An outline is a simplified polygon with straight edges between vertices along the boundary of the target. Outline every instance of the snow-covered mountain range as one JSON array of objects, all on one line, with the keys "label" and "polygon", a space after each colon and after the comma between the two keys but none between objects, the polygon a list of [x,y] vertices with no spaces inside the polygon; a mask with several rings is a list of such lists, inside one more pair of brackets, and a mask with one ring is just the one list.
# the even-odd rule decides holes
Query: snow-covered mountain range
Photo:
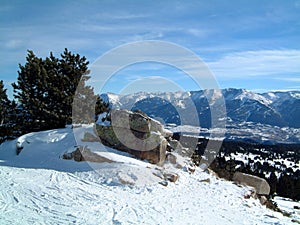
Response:
[{"label": "snow-covered mountain range", "polygon": [[148,93],[142,92],[126,95],[120,95],[109,93],[100,95],[104,101],[109,102],[112,108],[123,108],[142,111],[166,124],[185,125],[195,126],[195,124],[183,121],[181,115],[185,115],[185,117],[190,118],[197,116],[200,122],[196,125],[208,130],[211,128],[211,107],[215,104],[216,100],[223,97],[226,111],[225,118],[220,118],[226,120],[226,138],[233,139],[251,139],[255,141],[286,142],[300,142],[299,132],[300,124],[300,91],[274,92],[270,92],[261,94],[242,89],[229,88],[220,90],[205,90],[185,92],[178,92]]}]

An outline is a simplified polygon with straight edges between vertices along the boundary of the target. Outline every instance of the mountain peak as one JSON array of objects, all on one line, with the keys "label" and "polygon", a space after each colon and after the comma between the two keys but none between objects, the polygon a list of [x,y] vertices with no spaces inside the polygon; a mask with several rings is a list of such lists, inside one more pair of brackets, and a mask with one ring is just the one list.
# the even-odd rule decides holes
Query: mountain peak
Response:
[{"label": "mountain peak", "polygon": [[[227,88],[228,89],[213,90],[213,89],[184,92],[169,92],[153,93],[143,92],[127,95],[119,95],[110,93],[102,95],[108,100],[112,107],[133,110],[139,110],[143,111],[150,116],[155,118],[159,118],[166,124],[170,123],[180,125],[195,125],[193,124],[182,124],[182,115],[191,118],[198,117],[202,128],[211,128],[211,114],[210,107],[214,104],[216,99],[223,97],[226,105],[226,117],[227,125],[233,127],[239,127],[247,129],[252,124],[261,124],[258,126],[276,126],[283,129],[285,127],[296,128],[300,127],[300,91],[279,92],[257,93],[245,89]],[[191,109],[196,108],[196,115]],[[290,138],[294,135],[285,136]]]}]

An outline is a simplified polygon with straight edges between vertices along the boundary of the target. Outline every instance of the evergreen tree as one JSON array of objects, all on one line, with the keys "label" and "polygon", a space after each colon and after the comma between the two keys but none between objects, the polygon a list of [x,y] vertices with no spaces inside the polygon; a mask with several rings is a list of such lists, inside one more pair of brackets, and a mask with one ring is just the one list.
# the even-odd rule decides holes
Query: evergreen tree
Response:
[{"label": "evergreen tree", "polygon": [[109,103],[102,102],[104,101],[100,98],[99,94],[96,98],[95,113],[96,116],[95,120],[96,120],[98,119],[98,115],[104,112],[108,112],[109,110]]},{"label": "evergreen tree", "polygon": [[11,132],[11,138],[15,138],[20,136],[22,133],[22,127],[23,115],[22,110],[19,106],[15,100],[14,99],[11,103],[10,108],[9,119],[11,126],[10,128]]},{"label": "evergreen tree", "polygon": [[269,179],[270,191],[271,194],[273,194],[278,190],[276,189],[278,180],[276,175],[275,172],[271,172]]},{"label": "evergreen tree", "polygon": [[4,87],[3,80],[0,80],[0,123],[1,127],[5,123],[7,119],[8,113],[10,102],[7,96],[6,91],[7,91]]},{"label": "evergreen tree", "polygon": [[292,176],[287,175],[284,171],[279,178],[278,182],[277,191],[278,195],[289,198],[294,199],[296,195],[295,192],[295,186],[294,181],[292,177]]},{"label": "evergreen tree", "polygon": [[13,124],[10,120],[11,118],[12,110],[11,103],[6,93],[7,89],[4,88],[4,85],[2,79],[0,82],[0,143],[1,143],[7,139],[12,137],[13,131]]},{"label": "evergreen tree", "polygon": [[299,176],[295,178],[295,190],[296,194],[295,199],[298,201],[300,201],[300,177]]},{"label": "evergreen tree", "polygon": [[[69,51],[66,48],[60,59],[55,57],[50,52],[50,56],[43,59],[36,57],[32,51],[28,51],[25,66],[19,65],[18,78],[17,83],[13,83],[14,92],[22,110],[22,121],[21,123],[23,128],[22,133],[32,131],[59,128],[63,127],[67,124],[72,122],[72,104],[76,89],[78,89],[83,106],[82,110],[92,112],[91,114],[95,112],[95,104],[100,104],[96,108],[101,108],[102,102],[98,100],[91,87],[84,84],[89,78],[88,62],[85,57],[82,57],[78,54],[73,54]],[[90,120],[81,119],[79,122],[90,122]],[[96,115],[88,115],[94,120]]]},{"label": "evergreen tree", "polygon": [[[61,80],[60,89],[58,92],[60,96],[57,96],[64,100],[60,102],[59,108],[63,111],[64,117],[61,117],[62,121],[66,121],[67,123],[71,123],[72,113],[72,108],[73,98],[75,94],[77,87],[81,90],[82,94],[85,92],[85,94],[90,94],[90,87],[86,87],[85,84],[89,77],[87,76],[89,73],[88,66],[89,62],[87,61],[85,57],[82,57],[78,54],[73,54],[69,51],[66,48],[64,52],[65,53],[61,54],[61,58],[58,63],[59,69],[59,79]],[[80,84],[80,80],[83,82]]]},{"label": "evergreen tree", "polygon": [[72,115],[73,123],[91,123],[95,122],[96,116],[95,109],[99,107],[100,109],[101,107],[96,105],[98,98],[94,93],[93,88],[89,86],[86,86],[85,83],[90,77],[84,75],[78,85],[76,92],[74,96],[73,105],[73,110]]},{"label": "evergreen tree", "polygon": [[46,110],[45,99],[47,96],[46,91],[47,83],[46,81],[47,73],[43,65],[43,59],[36,57],[32,51],[28,51],[28,55],[26,58],[27,63],[23,66],[19,64],[20,71],[18,71],[18,78],[17,83],[13,83],[12,85],[14,89],[15,95],[22,109],[22,121],[20,121],[22,128],[22,132],[26,133],[33,130],[39,130],[44,128],[46,116],[45,113]]}]

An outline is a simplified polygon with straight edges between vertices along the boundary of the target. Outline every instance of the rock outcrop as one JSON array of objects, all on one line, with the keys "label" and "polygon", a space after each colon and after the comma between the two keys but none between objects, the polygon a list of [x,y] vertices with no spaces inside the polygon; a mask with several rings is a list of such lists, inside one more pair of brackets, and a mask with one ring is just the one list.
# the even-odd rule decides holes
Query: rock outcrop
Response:
[{"label": "rock outcrop", "polygon": [[255,176],[239,172],[236,172],[233,177],[233,181],[237,182],[241,184],[247,185],[255,188],[257,194],[260,195],[269,195],[270,193],[270,187],[266,180],[262,178]]},{"label": "rock outcrop", "polygon": [[79,146],[81,147],[77,147],[75,151],[68,153],[64,153],[62,156],[63,159],[72,160],[79,162],[83,161],[96,162],[101,163],[105,162],[110,163],[114,162],[110,160],[97,154],[92,152],[86,147],[85,147]]},{"label": "rock outcrop", "polygon": [[103,144],[108,146],[119,150],[124,151],[133,155],[137,158],[142,160],[146,160],[154,164],[162,165],[166,158],[166,152],[169,145],[167,139],[171,137],[172,133],[164,129],[163,125],[157,121],[139,112],[133,112],[126,110],[112,110],[110,113],[111,126],[107,126],[97,125],[96,127],[97,133],[100,139]]}]

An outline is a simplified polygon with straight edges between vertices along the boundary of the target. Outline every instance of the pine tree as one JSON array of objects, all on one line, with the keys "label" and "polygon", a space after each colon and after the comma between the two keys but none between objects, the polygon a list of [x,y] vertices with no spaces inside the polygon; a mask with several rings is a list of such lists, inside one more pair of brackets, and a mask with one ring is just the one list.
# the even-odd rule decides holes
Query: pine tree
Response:
[{"label": "pine tree", "polygon": [[[66,49],[65,49],[64,53],[61,55],[62,59],[60,60],[60,64],[61,74],[63,75],[65,87],[64,86],[65,96],[65,104],[61,107],[65,107],[64,110],[66,114],[68,122],[71,122],[73,97],[77,88],[83,88],[85,84],[85,81],[87,81],[89,72],[88,67],[89,62],[88,61],[87,62],[85,57],[81,57],[77,54],[73,54]],[[83,83],[79,84],[81,78]],[[87,93],[85,94],[88,94],[89,90],[85,90]],[[79,87],[77,86],[82,85]],[[88,89],[90,88],[85,88]]]},{"label": "pine tree", "polygon": [[93,88],[88,86],[85,86],[85,82],[90,78],[86,76],[84,76],[78,85],[77,90],[74,96],[73,107],[73,116],[72,118],[74,123],[78,124],[79,123],[91,123],[95,121],[95,106],[97,98],[94,94]]},{"label": "pine tree", "polygon": [[[84,85],[89,78],[88,62],[85,57],[82,57],[78,54],[73,54],[69,51],[66,48],[60,58],[54,57],[52,53],[45,59],[37,58],[32,51],[28,51],[25,66],[19,65],[20,69],[17,83],[13,84],[15,95],[22,109],[23,119],[22,123],[23,133],[31,131],[58,128],[64,127],[67,124],[72,122],[72,105],[76,90],[78,88],[77,93],[80,93],[80,100],[82,105],[81,120],[75,122],[91,122],[91,118],[95,119],[95,104],[97,109],[105,107],[95,94],[92,87]],[[74,110],[78,112],[79,108]],[[96,103],[100,105],[98,107]]]},{"label": "pine tree", "polygon": [[18,78],[17,83],[13,83],[12,85],[14,89],[15,95],[22,109],[22,121],[20,121],[22,128],[22,132],[26,133],[26,132],[43,129],[46,123],[45,119],[48,117],[45,114],[46,109],[45,100],[47,97],[46,89],[47,87],[47,72],[43,65],[43,59],[36,57],[32,51],[28,51],[28,55],[26,58],[27,63],[23,66],[19,64]]},{"label": "pine tree", "polygon": [[278,195],[289,198],[294,199],[296,195],[295,192],[295,187],[294,180],[292,176],[288,175],[284,172],[283,172],[279,178],[278,182],[277,191]]},{"label": "pine tree", "polygon": [[0,83],[0,143],[7,139],[11,136],[12,132],[11,127],[12,127],[10,122],[9,120],[9,116],[11,112],[11,103],[6,93],[7,90],[4,87],[3,80],[1,80]]},{"label": "pine tree", "polygon": [[296,194],[295,199],[298,201],[300,201],[300,177],[299,176],[295,178],[295,190]]},{"label": "pine tree", "polygon": [[274,171],[272,172],[271,173],[269,179],[270,190],[271,189],[270,191],[272,195],[273,194],[278,190],[276,189],[277,185],[278,179]]},{"label": "pine tree", "polygon": [[72,115],[73,123],[91,123],[95,122],[96,119],[97,121],[97,117],[100,113],[108,111],[108,104],[104,103],[101,98],[97,95],[94,94],[94,89],[90,86],[85,85],[87,80],[91,78],[88,76],[83,76],[77,87],[77,88],[73,101],[73,105],[72,109],[73,109]]},{"label": "pine tree", "polygon": [[100,98],[99,94],[96,98],[95,113],[96,116],[95,120],[99,119],[98,118],[98,115],[104,112],[110,111],[109,110],[109,103],[102,102],[104,101]]},{"label": "pine tree", "polygon": [[6,93],[7,90],[5,89],[4,88],[3,80],[0,80],[0,125],[2,125],[4,124],[7,117],[8,111],[8,107],[10,103]]},{"label": "pine tree", "polygon": [[11,134],[11,138],[15,138],[20,136],[21,134],[22,136],[22,127],[23,115],[22,110],[19,106],[15,100],[11,101],[9,117]]}]

